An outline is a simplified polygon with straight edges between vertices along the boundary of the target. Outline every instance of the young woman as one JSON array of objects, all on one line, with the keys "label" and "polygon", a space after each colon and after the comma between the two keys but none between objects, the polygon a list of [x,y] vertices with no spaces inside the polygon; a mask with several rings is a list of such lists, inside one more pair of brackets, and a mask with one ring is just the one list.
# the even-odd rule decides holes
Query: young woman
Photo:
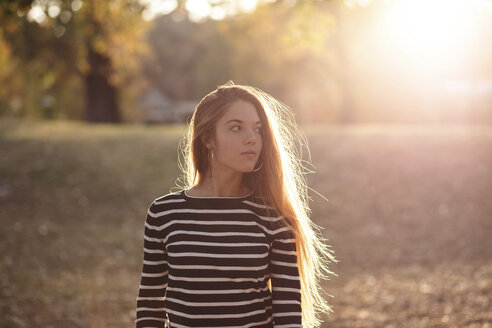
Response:
[{"label": "young woman", "polygon": [[335,260],[314,223],[309,218],[307,187],[302,170],[302,160],[293,141],[307,140],[299,131],[289,108],[257,88],[235,84],[230,81],[204,97],[195,108],[186,136],[180,146],[185,162],[182,166],[184,186],[179,191],[156,198],[149,207],[145,224],[143,269],[137,298],[136,327],[167,327],[176,328],[199,327],[243,327],[308,328],[320,326],[319,313],[334,312],[321,295],[320,278],[327,278],[324,273],[334,274],[328,268],[328,263]]}]

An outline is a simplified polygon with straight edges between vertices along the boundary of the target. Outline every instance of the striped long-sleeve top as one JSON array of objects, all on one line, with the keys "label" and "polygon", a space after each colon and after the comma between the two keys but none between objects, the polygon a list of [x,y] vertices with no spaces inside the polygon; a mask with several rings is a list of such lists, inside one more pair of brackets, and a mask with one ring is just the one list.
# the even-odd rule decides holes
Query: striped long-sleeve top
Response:
[{"label": "striped long-sleeve top", "polygon": [[[160,327],[183,328],[191,327],[264,328],[302,328],[300,283],[295,240],[293,232],[287,225],[283,216],[271,214],[277,211],[266,211],[273,208],[265,205],[251,194],[241,197],[199,197],[189,195],[183,190],[158,197],[149,207],[145,224],[143,265],[136,309],[136,327]],[[266,283],[271,280],[271,291]]]}]

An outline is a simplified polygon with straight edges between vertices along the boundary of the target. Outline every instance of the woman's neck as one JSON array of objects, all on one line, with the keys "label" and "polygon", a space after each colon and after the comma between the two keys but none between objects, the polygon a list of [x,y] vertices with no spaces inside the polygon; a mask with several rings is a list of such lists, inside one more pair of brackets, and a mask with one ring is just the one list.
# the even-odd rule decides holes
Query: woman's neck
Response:
[{"label": "woman's neck", "polygon": [[209,179],[205,181],[200,185],[192,187],[187,193],[193,196],[204,197],[239,197],[247,195],[252,191],[242,184],[238,184],[240,185],[230,183],[228,184],[221,184],[215,183]]}]

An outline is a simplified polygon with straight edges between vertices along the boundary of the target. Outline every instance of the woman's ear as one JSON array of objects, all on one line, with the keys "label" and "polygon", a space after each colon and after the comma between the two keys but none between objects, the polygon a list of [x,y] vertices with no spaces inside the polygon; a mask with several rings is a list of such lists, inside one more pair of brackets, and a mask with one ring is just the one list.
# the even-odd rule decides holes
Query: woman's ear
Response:
[{"label": "woman's ear", "polygon": [[209,139],[204,135],[203,134],[200,138],[201,141],[204,146],[209,150],[210,150],[211,146],[207,139]]},{"label": "woman's ear", "polygon": [[202,135],[200,138],[203,145],[209,150],[213,149],[214,147],[214,142],[210,136],[206,135]]}]

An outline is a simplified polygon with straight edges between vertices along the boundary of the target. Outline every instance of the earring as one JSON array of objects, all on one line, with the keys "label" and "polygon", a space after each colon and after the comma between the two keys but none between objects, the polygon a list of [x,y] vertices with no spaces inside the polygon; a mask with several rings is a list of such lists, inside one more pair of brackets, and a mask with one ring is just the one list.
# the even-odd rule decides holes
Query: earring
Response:
[{"label": "earring", "polygon": [[261,169],[263,165],[263,161],[262,160],[261,164],[257,169],[253,169],[252,172],[257,172]]},{"label": "earring", "polygon": [[[209,154],[208,158],[209,158],[208,164],[210,171],[210,176],[208,177],[213,177],[213,166],[212,164],[214,156],[213,155],[213,151],[211,148],[210,151],[208,154]],[[211,160],[210,158],[211,156]]]}]

